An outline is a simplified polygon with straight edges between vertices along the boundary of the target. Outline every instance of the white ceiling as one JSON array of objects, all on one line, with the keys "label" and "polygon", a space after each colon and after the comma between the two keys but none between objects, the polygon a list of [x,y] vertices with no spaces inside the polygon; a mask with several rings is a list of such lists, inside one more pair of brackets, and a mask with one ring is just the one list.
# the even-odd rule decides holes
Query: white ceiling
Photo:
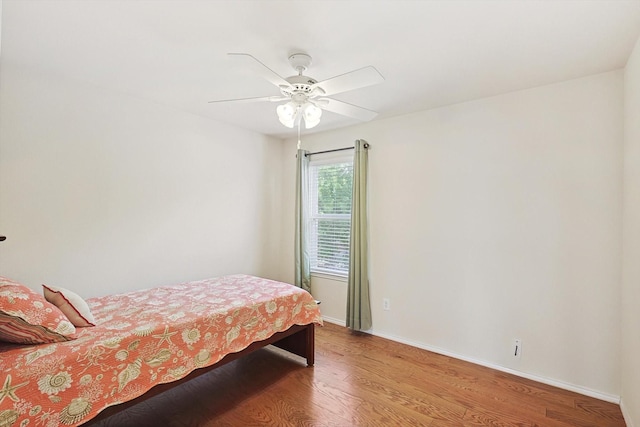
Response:
[{"label": "white ceiling", "polygon": [[[314,62],[305,74],[321,80],[373,64],[385,77],[385,83],[340,94],[334,98],[380,112],[379,119],[622,68],[640,34],[640,0],[502,1],[471,0],[467,1],[312,1],[232,1],[6,0],[2,1],[2,61],[76,79],[110,90],[149,100],[277,137],[294,136],[296,131],[282,126],[275,115],[275,104],[207,104],[208,100],[273,95],[278,94],[277,88],[259,78],[236,72],[226,52],[249,52],[284,77],[294,74],[287,61],[289,55],[300,51],[312,55]],[[325,111],[320,125],[308,132],[322,131],[359,123]]]}]

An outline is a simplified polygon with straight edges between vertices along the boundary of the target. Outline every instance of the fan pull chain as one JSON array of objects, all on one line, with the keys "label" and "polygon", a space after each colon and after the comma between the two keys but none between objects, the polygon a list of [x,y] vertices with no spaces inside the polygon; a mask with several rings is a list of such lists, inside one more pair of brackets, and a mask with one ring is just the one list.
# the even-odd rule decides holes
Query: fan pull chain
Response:
[{"label": "fan pull chain", "polygon": [[298,135],[297,150],[299,150],[301,146],[300,131],[301,124],[301,120],[298,120]]}]

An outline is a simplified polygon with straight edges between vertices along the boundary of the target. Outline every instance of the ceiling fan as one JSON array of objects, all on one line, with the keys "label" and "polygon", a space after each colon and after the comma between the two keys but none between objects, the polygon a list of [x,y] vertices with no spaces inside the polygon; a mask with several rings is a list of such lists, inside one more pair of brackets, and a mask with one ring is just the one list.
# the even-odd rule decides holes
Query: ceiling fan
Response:
[{"label": "ceiling fan", "polygon": [[251,72],[264,78],[279,89],[280,95],[260,97],[232,99],[209,101],[209,103],[232,102],[287,102],[278,106],[276,110],[280,122],[287,127],[292,128],[304,121],[305,127],[309,129],[317,125],[320,121],[322,109],[364,121],[370,120],[377,116],[377,112],[328,97],[340,93],[384,82],[384,77],[371,65],[321,81],[312,78],[303,74],[313,61],[310,55],[303,53],[296,53],[289,56],[289,63],[298,74],[285,78],[280,76],[252,55],[244,53],[228,53],[230,57],[239,62]]}]

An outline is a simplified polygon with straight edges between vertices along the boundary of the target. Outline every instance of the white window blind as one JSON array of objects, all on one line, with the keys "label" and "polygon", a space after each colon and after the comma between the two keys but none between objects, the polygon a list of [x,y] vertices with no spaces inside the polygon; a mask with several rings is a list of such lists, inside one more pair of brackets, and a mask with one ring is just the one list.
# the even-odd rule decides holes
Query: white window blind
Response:
[{"label": "white window blind", "polygon": [[310,200],[310,246],[309,251],[310,255],[311,271],[335,274],[344,276],[348,275],[351,204],[352,194],[353,164],[352,159],[343,157],[330,163],[326,162],[310,162],[309,168]]}]

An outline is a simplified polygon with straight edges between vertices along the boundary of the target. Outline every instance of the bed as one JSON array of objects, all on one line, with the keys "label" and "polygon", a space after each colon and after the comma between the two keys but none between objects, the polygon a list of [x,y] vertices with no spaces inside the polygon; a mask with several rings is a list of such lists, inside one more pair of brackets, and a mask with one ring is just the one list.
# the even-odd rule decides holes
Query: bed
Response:
[{"label": "bed", "polygon": [[87,300],[96,326],[77,328],[70,340],[36,345],[22,345],[0,342],[0,427],[32,425],[49,427],[81,425],[95,419],[100,419],[245,354],[270,344],[278,346],[306,359],[307,366],[314,364],[314,326],[322,322],[317,304],[308,292],[288,284],[247,275],[233,275]]}]

